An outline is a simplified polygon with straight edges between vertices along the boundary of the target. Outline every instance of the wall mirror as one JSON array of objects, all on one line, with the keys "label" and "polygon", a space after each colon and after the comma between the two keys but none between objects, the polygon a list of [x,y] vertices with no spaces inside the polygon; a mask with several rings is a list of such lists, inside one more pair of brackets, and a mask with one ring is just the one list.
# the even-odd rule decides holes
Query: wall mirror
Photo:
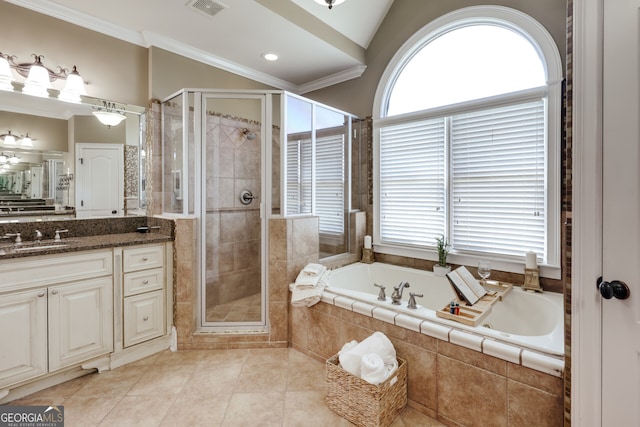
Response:
[{"label": "wall mirror", "polygon": [[[146,214],[145,189],[145,108],[84,96],[81,103],[75,104],[61,101],[53,97],[41,98],[20,93],[20,84],[13,83],[18,88],[13,92],[0,91],[0,222],[16,222],[65,219],[88,217],[107,217]],[[106,149],[117,148],[119,168],[97,160],[83,173],[79,169],[91,159],[78,158],[77,147]],[[100,110],[104,111],[108,108],[122,113],[127,118],[117,125],[107,126],[98,121],[92,112]],[[102,189],[92,191],[93,186],[104,181],[105,172],[111,174],[116,186],[116,200],[107,200]],[[108,203],[108,207],[101,206]]]}]

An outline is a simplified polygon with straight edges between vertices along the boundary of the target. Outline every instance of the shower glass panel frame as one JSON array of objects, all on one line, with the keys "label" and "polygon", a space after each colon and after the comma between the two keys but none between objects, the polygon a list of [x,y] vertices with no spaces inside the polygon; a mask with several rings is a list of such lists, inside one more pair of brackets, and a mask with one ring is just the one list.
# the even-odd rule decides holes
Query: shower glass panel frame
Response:
[{"label": "shower glass panel frame", "polygon": [[332,107],[286,92],[282,109],[285,126],[282,148],[283,166],[283,176],[281,194],[286,195],[282,199],[282,210],[286,216],[315,215],[319,217],[319,249],[320,259],[348,253],[350,249],[350,214],[352,207],[352,177],[351,172],[352,162],[353,122],[357,117]]},{"label": "shower glass panel frame", "polygon": [[[333,236],[321,235],[321,240],[339,240],[335,246],[346,253],[350,251],[350,213],[353,205],[358,206],[360,183],[352,183],[352,167],[360,167],[362,142],[354,139],[361,138],[362,122],[358,117],[331,107],[282,90],[183,89],[166,98],[162,104],[162,185],[161,198],[163,214],[196,218],[196,256],[198,309],[196,315],[196,329],[200,331],[260,333],[269,331],[268,276],[268,219],[305,215],[326,215],[325,208],[335,217],[329,227],[337,227]],[[247,262],[243,257],[259,259],[259,279],[248,278],[248,282],[259,281],[259,317],[250,319],[206,317],[212,306],[224,304],[226,297],[220,294],[207,298],[207,278],[230,272],[232,264]],[[287,211],[289,185],[287,181],[289,152],[288,146],[290,119],[297,113],[288,109],[289,104],[298,102],[309,105],[309,127],[298,135],[309,140],[305,150],[306,184],[305,195],[310,205],[298,212]],[[238,176],[231,173],[229,168],[257,172],[260,178],[253,183],[254,177]],[[234,229],[245,235],[239,243],[220,236]],[[245,285],[241,279],[226,276],[220,282],[237,288]],[[241,202],[242,190],[250,190],[254,198],[246,205]],[[224,200],[226,204],[213,206],[207,201],[211,199]],[[238,161],[246,157],[252,158],[248,165],[238,165]],[[318,212],[318,197],[326,201]],[[221,131],[217,143],[213,135]],[[219,215],[217,219],[211,221],[211,214]],[[223,214],[235,218],[223,220]],[[209,241],[210,235],[216,236],[213,242]],[[220,183],[227,179],[227,186]]]},{"label": "shower glass panel frame", "polygon": [[271,135],[266,124],[271,122],[270,112],[271,94],[237,91],[231,92],[207,91],[201,93],[201,132],[203,143],[199,154],[201,175],[200,187],[201,251],[202,255],[200,297],[200,324],[202,328],[221,331],[227,330],[261,332],[268,330],[267,317],[267,275],[266,258],[267,224],[264,213],[264,206],[270,206],[270,195],[266,188],[270,188],[269,150]]}]

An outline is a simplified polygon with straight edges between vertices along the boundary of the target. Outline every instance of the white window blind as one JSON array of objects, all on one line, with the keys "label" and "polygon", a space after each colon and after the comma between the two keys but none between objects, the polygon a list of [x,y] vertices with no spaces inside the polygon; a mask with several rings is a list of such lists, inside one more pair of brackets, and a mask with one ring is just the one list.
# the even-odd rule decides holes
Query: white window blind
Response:
[{"label": "white window blind", "polygon": [[335,235],[342,235],[344,231],[344,222],[345,218],[344,207],[344,173],[345,169],[344,165],[345,153],[344,134],[317,136],[316,140],[316,213],[319,217],[319,232]]},{"label": "white window blind", "polygon": [[545,253],[545,106],[542,100],[464,114],[454,115],[451,120],[451,162],[452,212],[451,243],[456,251],[471,253],[493,253],[511,256],[520,256],[531,249],[541,255]]},{"label": "white window blind", "polygon": [[312,146],[311,139],[303,139],[291,138],[287,143],[286,159],[287,179],[286,193],[287,201],[287,215],[307,214],[312,212]]},{"label": "white window blind", "polygon": [[446,204],[445,191],[445,119],[438,118],[394,125],[382,128],[380,132],[380,237],[383,242],[431,246],[435,243],[435,238],[445,233]]}]

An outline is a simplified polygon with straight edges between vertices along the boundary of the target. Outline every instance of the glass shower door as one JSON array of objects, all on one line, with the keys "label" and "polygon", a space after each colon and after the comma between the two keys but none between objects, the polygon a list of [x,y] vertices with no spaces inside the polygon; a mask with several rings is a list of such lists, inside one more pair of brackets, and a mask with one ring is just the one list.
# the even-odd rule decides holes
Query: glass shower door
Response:
[{"label": "glass shower door", "polygon": [[233,330],[243,329],[258,330],[266,327],[263,252],[265,230],[261,216],[261,204],[263,196],[263,145],[265,98],[264,94],[210,94],[204,93],[202,97],[201,195],[202,255],[201,267],[202,275],[202,326]]}]

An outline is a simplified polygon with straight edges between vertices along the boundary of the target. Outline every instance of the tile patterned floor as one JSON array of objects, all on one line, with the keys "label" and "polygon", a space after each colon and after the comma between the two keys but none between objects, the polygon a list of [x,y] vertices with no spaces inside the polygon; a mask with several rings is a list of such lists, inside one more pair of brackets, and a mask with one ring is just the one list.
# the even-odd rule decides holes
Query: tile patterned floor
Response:
[{"label": "tile patterned floor", "polygon": [[252,295],[229,302],[225,304],[215,305],[207,308],[206,320],[212,322],[221,322],[225,321],[229,322],[248,321],[260,321],[261,317],[261,293]]},{"label": "tile patterned floor", "polygon": [[[9,403],[9,405],[64,405],[66,427],[82,426],[121,427],[167,426],[172,427],[220,426],[247,427],[263,426],[346,427],[353,425],[331,411],[325,405],[324,364],[293,349],[245,349],[241,350],[166,351],[132,364],[100,374],[92,374],[58,385]],[[391,427],[434,427],[442,424],[407,407],[393,423]]]}]

